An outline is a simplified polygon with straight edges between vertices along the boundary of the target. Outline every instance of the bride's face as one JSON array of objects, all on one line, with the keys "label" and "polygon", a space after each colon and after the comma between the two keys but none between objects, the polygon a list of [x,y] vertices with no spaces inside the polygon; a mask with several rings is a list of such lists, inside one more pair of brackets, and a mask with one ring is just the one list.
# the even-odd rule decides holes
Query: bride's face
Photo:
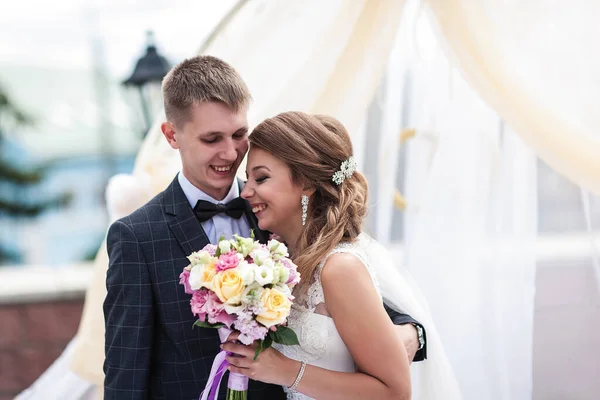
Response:
[{"label": "bride's face", "polygon": [[251,147],[248,156],[246,171],[248,180],[241,194],[243,198],[249,201],[258,220],[259,227],[281,236],[288,241],[293,239],[289,236],[301,228],[301,199],[303,192],[301,186],[292,182],[291,170],[282,160],[263,150]]}]

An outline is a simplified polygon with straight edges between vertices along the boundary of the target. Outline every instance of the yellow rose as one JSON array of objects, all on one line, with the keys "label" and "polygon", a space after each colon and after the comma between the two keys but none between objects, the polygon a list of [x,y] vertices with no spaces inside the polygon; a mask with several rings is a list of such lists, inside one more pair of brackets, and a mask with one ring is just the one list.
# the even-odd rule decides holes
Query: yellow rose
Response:
[{"label": "yellow rose", "polygon": [[242,277],[238,273],[237,269],[229,269],[215,274],[212,283],[212,288],[222,302],[226,304],[236,304],[240,302],[242,294],[245,288]]},{"label": "yellow rose", "polygon": [[190,276],[189,280],[191,288],[194,290],[198,290],[204,287],[213,290],[213,279],[216,273],[215,265],[213,261],[210,264],[193,266],[190,271]]},{"label": "yellow rose", "polygon": [[207,288],[209,289],[213,289],[212,285],[213,279],[216,273],[215,264],[216,263],[212,262],[211,263],[207,265],[203,268],[202,273],[200,278],[202,286]]},{"label": "yellow rose", "polygon": [[289,314],[292,303],[284,293],[276,289],[270,289],[266,288],[261,297],[261,304],[264,310],[259,314],[257,315],[256,320],[268,328],[275,325],[283,323]]}]

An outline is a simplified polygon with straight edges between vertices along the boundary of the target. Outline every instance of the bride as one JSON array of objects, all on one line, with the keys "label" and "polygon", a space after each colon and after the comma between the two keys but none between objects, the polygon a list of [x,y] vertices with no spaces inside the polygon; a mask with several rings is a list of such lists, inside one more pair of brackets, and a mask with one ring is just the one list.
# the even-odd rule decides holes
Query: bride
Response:
[{"label": "bride", "polygon": [[257,126],[249,137],[250,145],[247,167],[248,181],[241,195],[250,202],[258,219],[260,228],[277,234],[286,242],[302,276],[302,281],[295,290],[295,305],[287,323],[298,335],[300,346],[276,346],[265,351],[254,361],[254,347],[228,342],[222,348],[236,354],[228,357],[231,371],[243,374],[252,379],[284,386],[288,399],[410,399],[412,391],[410,369],[405,348],[397,339],[397,335],[382,305],[382,297],[397,310],[413,314],[423,321],[428,333],[428,360],[423,362],[418,391],[422,399],[460,399],[460,392],[428,314],[417,299],[418,293],[407,275],[402,275],[393,267],[394,261],[382,246],[360,231],[367,211],[367,180],[356,170],[350,138],[344,127],[334,118],[289,111],[266,120]]}]

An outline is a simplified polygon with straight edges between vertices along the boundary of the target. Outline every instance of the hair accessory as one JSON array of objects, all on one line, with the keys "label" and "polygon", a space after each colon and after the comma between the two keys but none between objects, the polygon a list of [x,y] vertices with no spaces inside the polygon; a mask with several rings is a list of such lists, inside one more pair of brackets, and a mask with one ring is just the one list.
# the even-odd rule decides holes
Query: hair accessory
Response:
[{"label": "hair accessory", "polygon": [[335,172],[332,178],[333,182],[339,185],[344,182],[344,180],[350,178],[357,168],[357,164],[353,156],[350,156],[347,160],[343,161],[339,171]]}]

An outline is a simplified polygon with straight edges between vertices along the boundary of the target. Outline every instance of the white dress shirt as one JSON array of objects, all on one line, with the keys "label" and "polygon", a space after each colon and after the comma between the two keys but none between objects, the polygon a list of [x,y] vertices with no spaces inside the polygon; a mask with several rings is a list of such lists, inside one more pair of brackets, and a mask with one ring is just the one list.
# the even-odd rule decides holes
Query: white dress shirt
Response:
[{"label": "white dress shirt", "polygon": [[[243,237],[250,237],[250,226],[245,214],[238,219],[231,218],[224,213],[220,213],[209,219],[201,223],[202,227],[212,244],[216,244],[221,236],[229,239],[233,237],[233,234],[237,234]],[[214,204],[225,204],[239,196],[240,192],[237,177],[234,181],[228,193],[223,200],[219,202],[196,187],[184,176],[183,172],[179,172],[178,177],[178,181],[190,205],[193,209],[199,200],[203,200],[208,201]]]}]

